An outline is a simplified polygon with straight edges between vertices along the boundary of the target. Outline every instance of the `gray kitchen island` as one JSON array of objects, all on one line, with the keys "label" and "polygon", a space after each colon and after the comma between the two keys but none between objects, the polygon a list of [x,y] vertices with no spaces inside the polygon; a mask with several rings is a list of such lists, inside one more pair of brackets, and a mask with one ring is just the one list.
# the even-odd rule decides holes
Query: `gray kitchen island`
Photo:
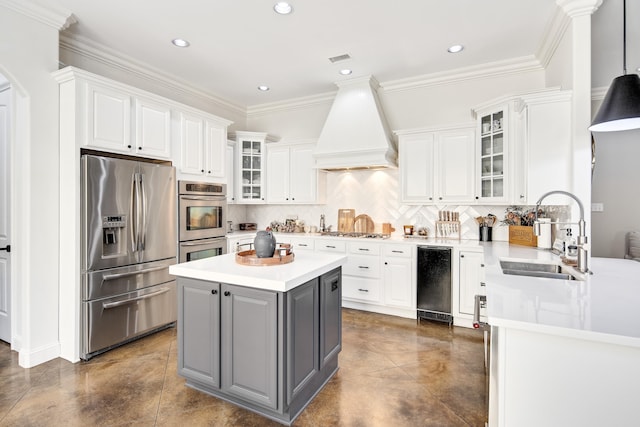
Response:
[{"label": "gray kitchen island", "polygon": [[301,253],[289,264],[270,266],[247,266],[236,263],[234,253],[170,266],[170,273],[178,277],[178,373],[185,378],[188,386],[235,404],[289,426],[293,421],[337,371],[341,340],[341,267],[346,261],[346,255],[312,253]]}]

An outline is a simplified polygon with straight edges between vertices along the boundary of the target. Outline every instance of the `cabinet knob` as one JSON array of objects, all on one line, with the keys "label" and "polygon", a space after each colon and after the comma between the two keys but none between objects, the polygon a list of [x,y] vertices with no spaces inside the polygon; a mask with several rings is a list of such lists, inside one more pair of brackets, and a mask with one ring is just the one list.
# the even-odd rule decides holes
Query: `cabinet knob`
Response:
[{"label": "cabinet knob", "polygon": [[204,173],[204,169],[201,169],[201,172]]},{"label": "cabinet knob", "polygon": [[485,265],[484,264],[480,264],[480,267],[485,267]]},{"label": "cabinet knob", "polygon": [[388,262],[384,262],[385,265],[388,265]]},{"label": "cabinet knob", "polygon": [[215,295],[219,292],[215,289],[212,289],[211,292],[211,294]]},{"label": "cabinet knob", "polygon": [[429,197],[429,200],[433,200],[433,198],[431,197]]},{"label": "cabinet knob", "polygon": [[479,196],[475,196],[475,199],[478,200],[479,198]]},{"label": "cabinet knob", "polygon": [[133,147],[130,145],[126,146],[130,149]]},{"label": "cabinet knob", "polygon": [[206,173],[211,174],[211,171],[210,170]]},{"label": "cabinet knob", "polygon": [[138,147],[138,150],[142,150],[142,147]]},{"label": "cabinet knob", "polygon": [[464,258],[464,255],[462,254],[461,253],[460,258]]},{"label": "cabinet knob", "polygon": [[518,197],[520,197],[520,199],[524,199],[525,196],[522,194]]},{"label": "cabinet knob", "polygon": [[480,282],[480,286],[484,286],[482,287],[486,286],[485,282]]},{"label": "cabinet knob", "polygon": [[439,197],[439,200],[442,200],[442,197]]},{"label": "cabinet knob", "polygon": [[225,291],[224,294],[224,296],[230,296],[230,291]]}]

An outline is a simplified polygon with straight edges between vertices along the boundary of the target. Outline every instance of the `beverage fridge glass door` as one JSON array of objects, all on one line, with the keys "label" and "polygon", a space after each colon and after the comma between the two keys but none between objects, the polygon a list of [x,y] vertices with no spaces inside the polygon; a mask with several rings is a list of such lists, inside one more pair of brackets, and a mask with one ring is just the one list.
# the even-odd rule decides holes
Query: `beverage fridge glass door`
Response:
[{"label": "beverage fridge glass door", "polygon": [[418,317],[441,321],[445,321],[451,324],[453,319],[452,314],[452,294],[451,248],[447,247],[440,247],[418,246],[417,296],[417,301]]}]

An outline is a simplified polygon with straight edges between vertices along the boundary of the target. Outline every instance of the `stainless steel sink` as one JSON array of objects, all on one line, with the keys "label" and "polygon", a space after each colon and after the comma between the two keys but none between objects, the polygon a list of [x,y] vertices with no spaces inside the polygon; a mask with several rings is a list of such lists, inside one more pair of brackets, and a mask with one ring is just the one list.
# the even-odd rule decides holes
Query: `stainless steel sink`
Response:
[{"label": "stainless steel sink", "polygon": [[502,270],[504,274],[524,276],[547,278],[566,280],[580,280],[561,265],[555,264],[530,262],[524,261],[513,261],[501,260],[500,263]]}]

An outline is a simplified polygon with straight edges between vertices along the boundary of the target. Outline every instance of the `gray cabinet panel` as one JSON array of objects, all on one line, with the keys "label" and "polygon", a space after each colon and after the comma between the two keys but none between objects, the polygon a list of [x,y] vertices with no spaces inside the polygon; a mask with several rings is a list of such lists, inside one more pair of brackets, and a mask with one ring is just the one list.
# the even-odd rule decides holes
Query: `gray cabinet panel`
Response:
[{"label": "gray cabinet panel", "polygon": [[278,335],[277,306],[277,293],[233,285],[223,284],[221,288],[221,330],[222,346],[221,350],[222,364],[222,388],[228,393],[272,409],[277,409],[278,364],[277,353]]},{"label": "gray cabinet panel", "polygon": [[298,392],[302,390],[319,370],[319,306],[318,279],[316,278],[287,293],[287,389],[287,404],[290,404]]},{"label": "gray cabinet panel", "polygon": [[342,276],[341,267],[325,274],[320,277],[320,343],[321,367],[335,355],[341,351],[341,345],[342,319],[341,315],[342,289],[342,284],[341,280]]},{"label": "gray cabinet panel", "polygon": [[179,285],[178,306],[179,310],[178,333],[179,344],[178,349],[178,370],[179,374],[218,388],[220,384],[219,369],[220,357],[220,324],[219,295],[220,287],[219,283],[199,281],[182,278],[178,278]]}]

